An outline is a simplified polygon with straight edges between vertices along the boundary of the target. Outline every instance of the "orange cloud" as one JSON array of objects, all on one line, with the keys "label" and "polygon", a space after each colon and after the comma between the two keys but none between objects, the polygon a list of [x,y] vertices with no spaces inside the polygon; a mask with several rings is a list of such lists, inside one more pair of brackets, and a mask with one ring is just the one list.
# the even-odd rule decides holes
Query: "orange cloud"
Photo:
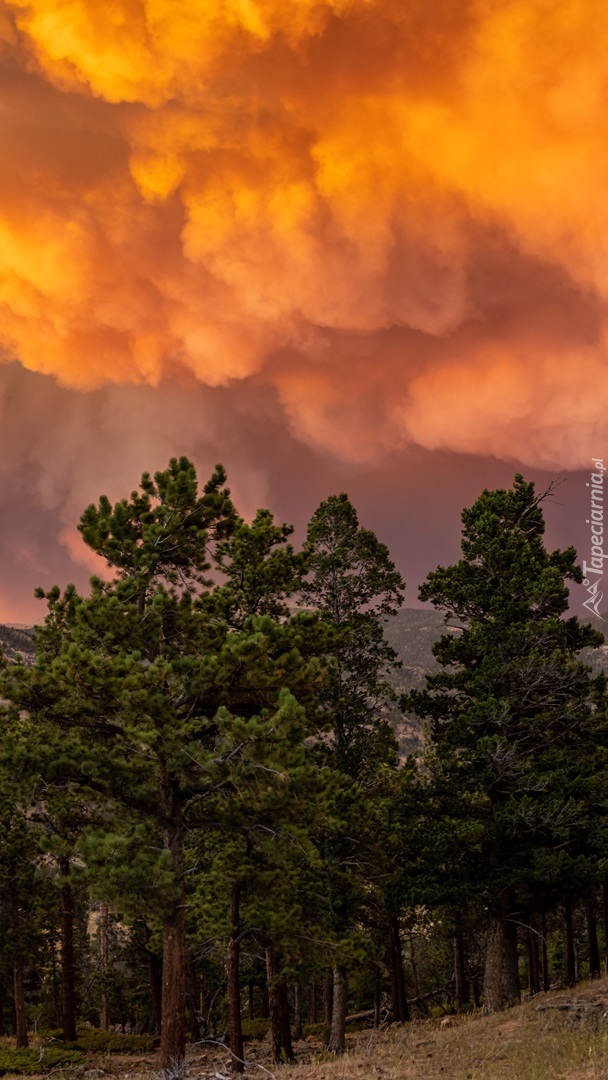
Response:
[{"label": "orange cloud", "polygon": [[[0,0],[0,136],[6,168],[0,182],[0,348],[3,356],[85,392],[112,382],[159,384],[186,371],[208,387],[224,387],[242,380],[274,386],[294,432],[305,442],[349,461],[368,461],[412,443],[567,468],[583,464],[608,406],[608,382],[602,378],[608,280],[603,238],[606,232],[608,28],[600,0],[479,0],[324,0],[177,0]],[[585,389],[573,408],[573,387]]]}]

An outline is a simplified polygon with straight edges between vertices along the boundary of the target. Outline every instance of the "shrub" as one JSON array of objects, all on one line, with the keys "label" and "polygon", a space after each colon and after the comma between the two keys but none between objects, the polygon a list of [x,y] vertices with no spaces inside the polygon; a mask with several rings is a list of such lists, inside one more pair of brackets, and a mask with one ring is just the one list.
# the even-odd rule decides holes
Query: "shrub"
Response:
[{"label": "shrub", "polygon": [[146,1035],[124,1035],[97,1029],[89,1029],[79,1031],[77,1040],[73,1042],[63,1042],[62,1046],[87,1053],[147,1053],[153,1051],[156,1045],[156,1040],[154,1036]]},{"label": "shrub", "polygon": [[268,1019],[256,1019],[252,1020],[242,1020],[242,1030],[244,1038],[263,1039],[268,1033],[270,1024]]},{"label": "shrub", "polygon": [[64,1047],[47,1046],[38,1048],[6,1049],[0,1049],[0,1075],[13,1074],[38,1075],[59,1067],[82,1064],[84,1056],[82,1052]]}]

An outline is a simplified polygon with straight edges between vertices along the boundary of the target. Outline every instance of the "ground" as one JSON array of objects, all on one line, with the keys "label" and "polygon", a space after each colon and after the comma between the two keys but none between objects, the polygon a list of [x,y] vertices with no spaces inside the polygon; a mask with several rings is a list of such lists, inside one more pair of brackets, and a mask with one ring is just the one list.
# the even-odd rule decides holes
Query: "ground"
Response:
[{"label": "ground", "polygon": [[[272,1066],[267,1041],[247,1043],[247,1077],[274,1077],[281,1080],[474,1080],[608,1080],[608,978],[581,984],[573,990],[541,994],[508,1011],[490,1016],[475,1014],[391,1026],[386,1030],[359,1031],[349,1035],[347,1053],[337,1060],[324,1053],[318,1041],[312,1038],[296,1044],[297,1063],[292,1066]],[[151,1080],[159,1069],[154,1055],[118,1056],[113,1054],[92,1056],[84,1066],[62,1070],[64,1080]],[[230,1056],[225,1047],[199,1046],[189,1050],[187,1080],[219,1080],[230,1075]]]}]

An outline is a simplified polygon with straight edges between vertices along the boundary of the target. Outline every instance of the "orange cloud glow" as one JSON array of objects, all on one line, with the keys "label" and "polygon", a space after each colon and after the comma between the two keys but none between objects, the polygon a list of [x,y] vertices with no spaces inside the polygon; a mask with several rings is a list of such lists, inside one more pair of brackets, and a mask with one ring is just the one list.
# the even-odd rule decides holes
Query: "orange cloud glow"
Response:
[{"label": "orange cloud glow", "polygon": [[3,357],[81,391],[117,384],[195,379],[211,388],[243,382],[273,388],[295,437],[346,461],[371,462],[409,445],[482,454],[558,469],[585,466],[608,411],[608,381],[604,375],[608,319],[607,188],[608,24],[601,0],[436,0],[120,0],[0,0],[0,135],[3,163],[0,185],[0,348]]}]

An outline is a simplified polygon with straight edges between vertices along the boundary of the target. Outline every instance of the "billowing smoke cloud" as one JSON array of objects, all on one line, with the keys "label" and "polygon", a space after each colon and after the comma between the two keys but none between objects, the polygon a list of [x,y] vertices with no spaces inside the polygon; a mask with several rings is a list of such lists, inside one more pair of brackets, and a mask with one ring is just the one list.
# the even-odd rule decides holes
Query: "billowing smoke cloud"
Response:
[{"label": "billowing smoke cloud", "polygon": [[350,460],[368,460],[411,443],[509,457],[556,467],[583,465],[608,406],[608,380],[602,379],[608,280],[603,238],[608,230],[606,117],[608,30],[601,0],[571,0],[556,7],[550,0],[441,0],[297,0],[116,0],[109,6],[86,0],[3,0],[0,214],[0,335],[6,357],[84,391],[110,383],[158,383],[184,370],[211,388],[253,378],[275,387],[296,437]]},{"label": "billowing smoke cloud", "polygon": [[[171,453],[188,452],[205,467],[219,458],[233,465],[245,511],[274,498],[277,444],[300,478],[307,467],[374,471],[404,455],[476,455],[551,470],[586,468],[591,454],[602,454],[608,408],[606,376],[608,186],[608,23],[600,0],[366,0],[115,0],[0,0],[0,361],[0,476],[11,522],[0,564],[17,551],[24,575],[51,577],[69,558],[83,576],[90,569],[73,528],[80,511],[101,489],[118,496],[142,469],[162,466]],[[4,611],[13,612],[17,575],[4,585]],[[49,556],[48,533],[60,536],[60,546]]]}]

